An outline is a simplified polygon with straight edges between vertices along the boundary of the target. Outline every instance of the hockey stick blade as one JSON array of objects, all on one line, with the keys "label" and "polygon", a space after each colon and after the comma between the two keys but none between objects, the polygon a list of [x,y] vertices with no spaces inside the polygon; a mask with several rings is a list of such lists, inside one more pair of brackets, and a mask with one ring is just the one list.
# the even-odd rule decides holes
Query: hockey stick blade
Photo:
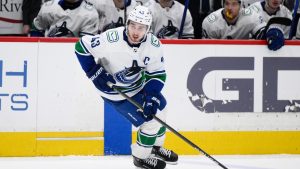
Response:
[{"label": "hockey stick blade", "polygon": [[268,29],[271,24],[278,24],[288,26],[290,26],[292,22],[291,19],[283,17],[275,17],[271,18],[268,22],[266,26],[266,30],[268,30]]},{"label": "hockey stick blade", "polygon": [[[164,126],[177,136],[187,143],[195,149],[197,150],[208,158],[215,162],[217,164],[224,169],[228,169],[228,168],[214,158],[199,147],[188,139],[181,134],[173,128],[163,121],[154,115],[153,114],[153,119],[154,119],[162,125]],[[118,89],[113,83],[109,82],[107,82],[107,85],[113,89],[122,96],[139,109],[143,112],[143,106],[138,103],[130,97]]]}]

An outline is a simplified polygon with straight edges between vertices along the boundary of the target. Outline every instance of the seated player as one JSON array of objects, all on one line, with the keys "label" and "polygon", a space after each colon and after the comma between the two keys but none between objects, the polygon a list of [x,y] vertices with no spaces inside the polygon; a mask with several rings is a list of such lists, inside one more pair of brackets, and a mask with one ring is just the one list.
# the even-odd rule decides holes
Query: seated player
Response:
[{"label": "seated player", "polygon": [[210,39],[252,39],[250,38],[259,39],[266,39],[270,50],[277,50],[281,48],[284,44],[284,37],[283,30],[275,25],[268,28],[266,28],[266,23],[261,16],[249,9],[241,8],[241,0],[224,0],[224,7],[212,13],[203,20],[202,26],[202,30],[203,38]]}]

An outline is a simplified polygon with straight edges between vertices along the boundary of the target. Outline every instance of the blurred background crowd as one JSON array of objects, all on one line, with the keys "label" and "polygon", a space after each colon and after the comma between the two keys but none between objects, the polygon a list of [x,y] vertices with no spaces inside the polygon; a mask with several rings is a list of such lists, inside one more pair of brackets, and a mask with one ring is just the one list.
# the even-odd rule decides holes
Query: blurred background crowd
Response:
[{"label": "blurred background crowd", "polygon": [[[277,20],[276,23],[280,29],[284,34],[285,39],[300,39],[300,26],[298,24],[300,13],[299,4],[299,0],[3,0],[0,9],[0,36],[24,36],[57,37],[80,37],[87,34],[95,34],[103,32],[108,29],[123,26],[126,21],[126,16],[133,7],[137,5],[147,6],[152,11],[153,20],[151,31],[158,37],[162,39],[175,39],[179,38],[188,39],[200,39],[204,38],[215,39],[259,39],[260,29],[266,26],[269,20],[274,17],[280,17],[287,18],[292,21],[287,24],[285,20]],[[266,23],[259,27],[261,21]]]}]

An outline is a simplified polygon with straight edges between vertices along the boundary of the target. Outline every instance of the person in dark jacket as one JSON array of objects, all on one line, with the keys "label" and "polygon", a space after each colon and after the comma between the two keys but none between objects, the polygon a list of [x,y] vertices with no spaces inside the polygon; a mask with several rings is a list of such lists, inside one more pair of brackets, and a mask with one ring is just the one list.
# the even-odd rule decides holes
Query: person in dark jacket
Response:
[{"label": "person in dark jacket", "polygon": [[24,34],[28,34],[30,30],[33,20],[37,15],[41,7],[42,1],[43,0],[23,0],[22,8],[23,24],[23,32]]}]

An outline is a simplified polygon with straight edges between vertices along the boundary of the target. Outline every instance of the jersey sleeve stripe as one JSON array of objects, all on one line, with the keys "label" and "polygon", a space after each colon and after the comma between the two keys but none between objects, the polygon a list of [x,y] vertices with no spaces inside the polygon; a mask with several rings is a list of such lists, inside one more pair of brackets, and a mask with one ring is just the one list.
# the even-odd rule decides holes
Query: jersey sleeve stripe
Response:
[{"label": "jersey sleeve stripe", "polygon": [[165,74],[166,73],[165,70],[163,70],[159,71],[151,72],[151,73],[147,71],[144,72],[149,75],[156,74]]},{"label": "jersey sleeve stripe", "polygon": [[157,72],[149,74],[146,72],[145,74],[146,80],[146,82],[150,80],[154,80],[153,79],[161,81],[163,83],[164,83],[166,79],[166,75],[165,71],[161,71]]},{"label": "jersey sleeve stripe", "polygon": [[75,45],[75,52],[81,55],[85,56],[90,55],[90,53],[85,51],[83,47],[80,42],[77,42]]},{"label": "jersey sleeve stripe", "polygon": [[84,53],[89,53],[89,51],[85,46],[81,38],[80,43],[81,47],[82,46],[84,51],[86,52]]}]

